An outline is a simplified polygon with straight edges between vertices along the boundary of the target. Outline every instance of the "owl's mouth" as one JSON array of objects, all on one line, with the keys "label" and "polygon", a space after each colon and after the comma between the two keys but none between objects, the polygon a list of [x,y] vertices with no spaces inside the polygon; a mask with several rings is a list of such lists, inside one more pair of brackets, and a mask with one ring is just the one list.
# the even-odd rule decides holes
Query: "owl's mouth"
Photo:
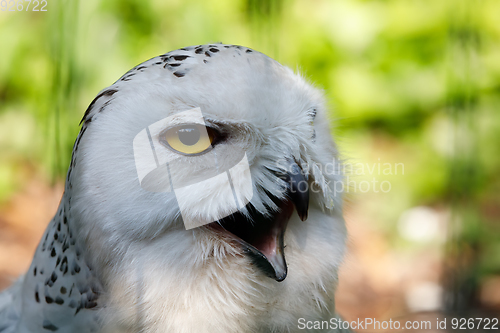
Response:
[{"label": "owl's mouth", "polygon": [[292,215],[294,210],[294,206],[300,218],[303,220],[307,219],[309,196],[308,186],[302,186],[307,181],[307,177],[303,175],[302,170],[295,164],[296,167],[292,168],[292,172],[281,173],[277,176],[285,181],[288,185],[287,193],[284,199],[279,199],[271,195],[269,195],[278,208],[277,210],[268,215],[264,215],[258,211],[250,204],[247,205],[248,215],[238,212],[235,213],[209,225],[212,228],[223,232],[226,231],[237,241],[241,244],[245,252],[252,260],[255,266],[268,276],[280,282],[286,278],[287,274],[287,266],[284,253],[284,235],[288,222]]}]

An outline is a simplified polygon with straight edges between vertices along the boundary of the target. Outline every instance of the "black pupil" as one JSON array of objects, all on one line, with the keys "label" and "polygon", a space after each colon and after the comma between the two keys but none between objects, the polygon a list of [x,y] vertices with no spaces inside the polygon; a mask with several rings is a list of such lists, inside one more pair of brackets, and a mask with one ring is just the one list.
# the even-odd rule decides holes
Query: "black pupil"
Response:
[{"label": "black pupil", "polygon": [[199,130],[195,127],[188,126],[190,127],[185,127],[178,130],[178,135],[179,139],[184,145],[191,146],[195,144],[199,141],[201,135]]}]

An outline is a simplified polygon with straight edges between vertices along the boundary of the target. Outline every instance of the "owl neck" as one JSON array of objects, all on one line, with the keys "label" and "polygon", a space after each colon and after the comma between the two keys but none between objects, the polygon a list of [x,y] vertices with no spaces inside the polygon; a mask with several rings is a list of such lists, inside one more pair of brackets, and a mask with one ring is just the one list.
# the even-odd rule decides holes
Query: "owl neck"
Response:
[{"label": "owl neck", "polygon": [[[72,220],[67,197],[63,196],[58,211],[49,224],[38,246],[32,263],[23,281],[22,294],[23,304],[30,304],[30,307],[23,308],[21,322],[39,329],[44,325],[49,327],[52,322],[56,326],[71,322],[70,320],[76,318],[89,322],[88,331],[98,323],[93,320],[95,311],[99,308],[101,289],[100,285],[86,259],[84,249],[80,243],[72,224]],[[87,333],[87,328],[81,331]]]}]

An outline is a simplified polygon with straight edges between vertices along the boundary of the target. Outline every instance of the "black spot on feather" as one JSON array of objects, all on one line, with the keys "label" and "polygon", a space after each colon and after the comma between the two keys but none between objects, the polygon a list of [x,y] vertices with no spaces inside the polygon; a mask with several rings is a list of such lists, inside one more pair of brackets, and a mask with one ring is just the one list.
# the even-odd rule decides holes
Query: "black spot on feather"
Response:
[{"label": "black spot on feather", "polygon": [[46,285],[50,287],[52,287],[56,281],[57,279],[58,278],[56,273],[54,272],[52,272],[51,276],[46,279],[45,284]]},{"label": "black spot on feather", "polygon": [[42,327],[47,330],[52,331],[57,331],[59,328],[50,322],[49,320],[45,319],[44,320],[42,324]]},{"label": "black spot on feather", "polygon": [[63,274],[63,277],[68,271],[68,260],[66,256],[62,259],[61,265],[59,269]]},{"label": "black spot on feather", "polygon": [[38,283],[35,287],[35,299],[37,303],[40,303],[40,298],[39,296]]},{"label": "black spot on feather", "polygon": [[71,274],[72,275],[78,274],[79,273],[81,268],[80,267],[76,262],[76,261],[72,263]]},{"label": "black spot on feather", "polygon": [[81,121],[80,120],[80,125],[84,122],[90,113],[97,100],[104,96],[113,96],[119,90],[115,89],[110,89],[106,90],[97,95],[90,104],[85,112],[83,117]]},{"label": "black spot on feather", "polygon": [[103,104],[100,108],[98,112],[102,112],[108,105],[109,107],[109,105],[111,101],[112,100],[109,100],[104,103]]},{"label": "black spot on feather", "polygon": [[85,306],[86,309],[91,309],[96,307],[97,306],[97,302],[87,302]]},{"label": "black spot on feather", "polygon": [[63,253],[66,252],[66,251],[69,247],[68,243],[66,242],[65,242],[62,247],[62,251]]},{"label": "black spot on feather", "polygon": [[178,61],[182,61],[188,58],[189,57],[191,56],[185,55],[175,55],[170,57],[173,58],[173,59]]},{"label": "black spot on feather", "polygon": [[130,73],[125,75],[121,78],[121,81],[128,81],[132,80],[130,78],[136,74],[134,73]]}]

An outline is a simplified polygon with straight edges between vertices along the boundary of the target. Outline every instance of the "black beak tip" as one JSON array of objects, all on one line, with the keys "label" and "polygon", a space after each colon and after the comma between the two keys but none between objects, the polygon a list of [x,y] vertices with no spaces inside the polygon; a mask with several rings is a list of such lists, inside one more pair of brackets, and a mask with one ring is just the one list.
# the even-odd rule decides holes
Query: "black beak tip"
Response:
[{"label": "black beak tip", "polygon": [[285,271],[284,273],[279,276],[275,276],[275,280],[278,282],[280,282],[284,281],[287,276],[287,272]]}]

